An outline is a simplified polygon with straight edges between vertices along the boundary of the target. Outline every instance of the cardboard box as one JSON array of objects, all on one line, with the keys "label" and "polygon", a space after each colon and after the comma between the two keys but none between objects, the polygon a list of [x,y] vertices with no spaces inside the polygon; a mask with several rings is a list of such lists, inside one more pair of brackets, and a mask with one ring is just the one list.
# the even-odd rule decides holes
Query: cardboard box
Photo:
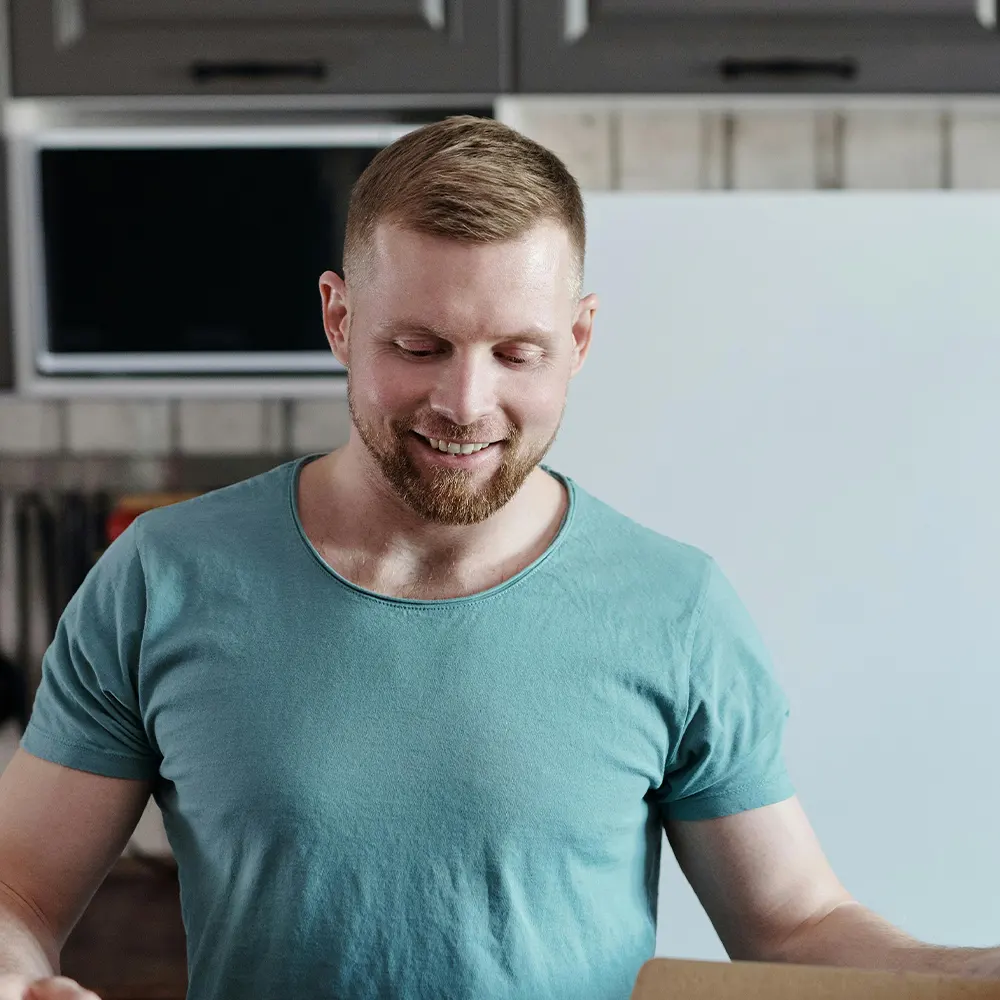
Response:
[{"label": "cardboard box", "polygon": [[912,973],[859,970],[842,968],[744,962],[709,962],[663,959],[657,958],[643,964],[630,1000],[1000,1000],[1000,981]]}]

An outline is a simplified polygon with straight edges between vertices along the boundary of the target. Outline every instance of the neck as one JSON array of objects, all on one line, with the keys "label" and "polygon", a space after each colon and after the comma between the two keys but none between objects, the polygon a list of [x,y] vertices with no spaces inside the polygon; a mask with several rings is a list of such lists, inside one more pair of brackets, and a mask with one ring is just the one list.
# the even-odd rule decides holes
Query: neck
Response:
[{"label": "neck", "polygon": [[536,467],[511,501],[489,518],[475,525],[446,525],[430,522],[416,514],[399,499],[362,443],[355,437],[343,448],[305,466],[299,484],[299,511],[305,532],[320,553],[337,572],[358,585],[387,595],[434,599],[467,595],[495,586],[519,572],[542,554],[557,533],[566,505],[565,491],[559,482],[543,470]]}]

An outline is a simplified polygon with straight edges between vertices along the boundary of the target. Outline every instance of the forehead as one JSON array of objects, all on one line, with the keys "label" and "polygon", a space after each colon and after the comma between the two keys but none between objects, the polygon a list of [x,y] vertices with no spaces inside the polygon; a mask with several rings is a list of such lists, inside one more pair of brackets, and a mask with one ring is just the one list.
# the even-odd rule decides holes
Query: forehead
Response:
[{"label": "forehead", "polygon": [[544,222],[514,240],[492,244],[472,243],[416,232],[391,224],[381,224],[374,235],[371,259],[358,305],[382,324],[403,317],[436,326],[469,328],[481,326],[523,328],[536,323],[559,324],[569,312],[573,256],[569,236],[565,228],[553,222]]}]

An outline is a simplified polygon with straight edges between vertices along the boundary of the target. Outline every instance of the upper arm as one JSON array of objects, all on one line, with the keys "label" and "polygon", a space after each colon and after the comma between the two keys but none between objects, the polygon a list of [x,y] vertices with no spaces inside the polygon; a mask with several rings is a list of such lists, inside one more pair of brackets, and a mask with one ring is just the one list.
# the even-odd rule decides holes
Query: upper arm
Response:
[{"label": "upper arm", "polygon": [[20,748],[0,777],[0,903],[13,907],[49,950],[58,950],[112,865],[120,855],[140,817],[158,773],[158,757],[147,730],[139,698],[139,665],[147,607],[145,581],[134,524],[107,549],[64,610],[43,662],[42,678]]},{"label": "upper arm", "polygon": [[59,949],[113,864],[119,858],[146,805],[152,785],[147,781],[106,777],[54,764],[19,750],[0,776],[0,903],[13,905],[43,941]]},{"label": "upper arm", "polygon": [[668,820],[665,825],[668,838],[679,865],[702,904],[730,957],[735,960],[778,960],[781,945],[799,927],[852,899],[835,875],[796,796],[782,802],[715,819],[692,821]]}]

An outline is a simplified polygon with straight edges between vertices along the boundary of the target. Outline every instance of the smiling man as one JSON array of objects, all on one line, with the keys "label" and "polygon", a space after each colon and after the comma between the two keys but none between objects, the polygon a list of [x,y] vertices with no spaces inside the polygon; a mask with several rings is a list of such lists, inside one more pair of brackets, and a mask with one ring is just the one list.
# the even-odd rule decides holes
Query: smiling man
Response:
[{"label": "smiling man", "polygon": [[[193,1000],[445,1000],[626,1000],[642,963],[653,955],[662,830],[733,958],[1000,975],[997,951],[934,948],[911,939],[854,901],[830,869],[794,794],[781,757],[787,705],[753,624],[714,561],[696,549],[639,527],[541,463],[559,427],[570,382],[587,355],[598,299],[581,295],[585,224],[578,186],[553,154],[494,121],[456,118],[414,132],[379,154],[354,189],[342,277],[321,275],[322,314],[332,351],[347,366],[352,429],[348,444],[206,496],[141,516],[111,547],[68,606],[51,647],[24,744],[0,784],[0,1000],[84,997],[77,984],[52,978],[66,935],[130,835],[151,791],[160,805],[179,867]],[[609,413],[604,449],[624,434],[644,434],[624,413]]]}]

